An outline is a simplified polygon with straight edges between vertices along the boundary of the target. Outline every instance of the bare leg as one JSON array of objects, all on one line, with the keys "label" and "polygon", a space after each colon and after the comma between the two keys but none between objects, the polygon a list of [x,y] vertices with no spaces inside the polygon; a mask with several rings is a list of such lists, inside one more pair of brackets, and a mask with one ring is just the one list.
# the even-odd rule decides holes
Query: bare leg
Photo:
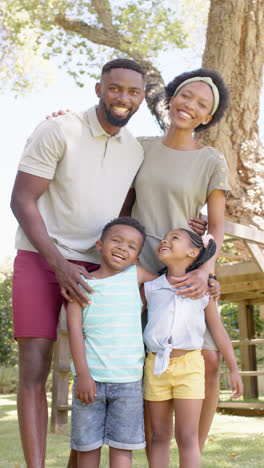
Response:
[{"label": "bare leg", "polygon": [[111,447],[109,447],[110,468],[131,468],[132,464],[132,451],[130,450],[123,450]]},{"label": "bare leg", "polygon": [[201,468],[201,458],[198,437],[199,419],[203,400],[195,399],[174,399],[173,401],[175,413],[175,437],[179,450],[180,468]]},{"label": "bare leg", "polygon": [[70,456],[68,461],[67,468],[79,468],[78,465],[78,452],[75,450],[71,449]]},{"label": "bare leg", "polygon": [[151,427],[151,435],[152,433],[149,460],[149,464],[150,468],[166,468],[169,466],[170,452],[170,443],[172,435],[172,429],[173,413],[172,400],[168,400],[164,401],[147,401],[147,404],[149,411]]},{"label": "bare leg", "polygon": [[144,400],[144,422],[145,434],[146,446],[145,450],[148,461],[149,461],[150,455],[151,437],[151,432],[150,419],[148,407],[146,400]]},{"label": "bare leg", "polygon": [[202,352],[205,362],[205,398],[203,402],[199,425],[199,440],[200,450],[202,450],[212,423],[213,418],[215,413],[218,401],[219,395],[219,385],[220,387],[219,370],[221,361],[221,357],[219,351],[207,350],[203,349]]},{"label": "bare leg", "polygon": [[46,439],[48,415],[45,386],[51,364],[53,345],[53,340],[38,338],[18,338],[19,356],[19,380],[17,400],[18,415],[21,439],[25,458],[28,468],[44,468],[45,464]]},{"label": "bare leg", "polygon": [[78,452],[78,459],[79,465],[78,463],[78,468],[99,468],[100,463],[101,447],[97,449],[85,452]]}]

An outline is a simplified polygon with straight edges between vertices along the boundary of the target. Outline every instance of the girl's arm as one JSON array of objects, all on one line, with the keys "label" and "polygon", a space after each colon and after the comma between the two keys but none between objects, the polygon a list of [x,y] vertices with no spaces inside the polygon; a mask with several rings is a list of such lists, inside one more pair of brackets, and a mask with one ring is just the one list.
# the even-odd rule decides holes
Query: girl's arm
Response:
[{"label": "girl's arm", "polygon": [[206,294],[208,286],[208,282],[209,274],[214,271],[214,266],[224,238],[224,222],[225,200],[225,195],[223,190],[213,190],[210,194],[207,201],[208,219],[208,233],[213,235],[217,246],[215,255],[198,269],[188,273],[182,277],[175,281],[175,287],[178,288],[186,286],[191,286],[176,293],[184,297],[189,297],[193,299],[199,298]]},{"label": "girl's arm", "polygon": [[216,303],[210,300],[208,305],[205,309],[205,318],[208,326],[211,332],[217,346],[223,356],[224,360],[225,360],[230,372],[230,378],[232,387],[232,391],[235,392],[232,396],[232,398],[239,398],[243,393],[243,384],[241,379],[239,375],[238,368],[235,356],[231,342],[227,333],[224,327],[219,314],[216,307]]},{"label": "girl's arm", "polygon": [[85,346],[82,328],[82,307],[76,302],[68,303],[67,308],[67,323],[69,334],[69,339],[71,352],[77,376],[76,395],[77,398],[89,406],[90,402],[94,403],[94,398],[96,395],[96,385],[91,375],[87,364],[85,352]]}]

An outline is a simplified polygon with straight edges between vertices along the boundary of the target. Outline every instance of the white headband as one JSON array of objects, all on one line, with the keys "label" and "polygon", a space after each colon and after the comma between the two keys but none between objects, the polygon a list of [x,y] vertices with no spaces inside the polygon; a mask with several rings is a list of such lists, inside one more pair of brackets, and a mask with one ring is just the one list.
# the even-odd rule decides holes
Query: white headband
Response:
[{"label": "white headband", "polygon": [[219,105],[220,98],[219,96],[219,92],[217,86],[215,85],[210,77],[201,77],[198,76],[191,78],[184,81],[177,87],[173,94],[174,97],[180,89],[187,84],[191,82],[200,81],[202,81],[208,84],[211,88],[213,93],[214,99],[214,105],[212,110],[210,113],[211,116],[213,116],[217,109]]}]

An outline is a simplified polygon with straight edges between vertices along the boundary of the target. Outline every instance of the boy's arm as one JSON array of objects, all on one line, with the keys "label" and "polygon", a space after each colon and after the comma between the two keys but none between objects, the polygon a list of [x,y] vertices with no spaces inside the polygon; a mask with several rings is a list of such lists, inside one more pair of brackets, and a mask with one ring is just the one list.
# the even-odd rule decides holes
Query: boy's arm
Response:
[{"label": "boy's arm", "polygon": [[77,376],[76,395],[77,398],[89,406],[90,402],[94,403],[94,398],[96,395],[96,385],[91,375],[87,364],[85,352],[85,346],[82,328],[82,307],[76,302],[68,303],[67,308],[67,323],[69,334],[69,339],[71,352]]},{"label": "boy's arm", "polygon": [[156,274],[154,274],[146,270],[146,269],[139,265],[137,265],[137,270],[138,284],[140,288],[141,286],[144,282],[151,281],[157,278],[159,276]]},{"label": "boy's arm", "polygon": [[224,327],[214,301],[209,301],[208,305],[205,309],[205,318],[208,326],[212,334],[216,344],[222,355],[229,369],[230,373],[230,378],[232,387],[232,391],[236,392],[232,396],[232,398],[239,398],[243,393],[243,384],[238,372],[238,368],[235,356],[231,342],[227,333]]}]

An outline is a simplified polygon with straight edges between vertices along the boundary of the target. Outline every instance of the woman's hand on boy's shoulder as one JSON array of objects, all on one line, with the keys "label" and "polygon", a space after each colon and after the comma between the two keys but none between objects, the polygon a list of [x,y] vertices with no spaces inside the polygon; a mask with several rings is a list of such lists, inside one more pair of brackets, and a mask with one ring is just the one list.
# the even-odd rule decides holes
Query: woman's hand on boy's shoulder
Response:
[{"label": "woman's hand on boy's shoulder", "polygon": [[68,111],[69,112],[71,111],[68,109],[65,110],[67,111],[61,110],[60,110],[56,112],[52,112],[52,114],[51,115],[47,115],[46,118],[46,120],[51,119],[51,117],[57,117],[61,115],[65,115]]}]

